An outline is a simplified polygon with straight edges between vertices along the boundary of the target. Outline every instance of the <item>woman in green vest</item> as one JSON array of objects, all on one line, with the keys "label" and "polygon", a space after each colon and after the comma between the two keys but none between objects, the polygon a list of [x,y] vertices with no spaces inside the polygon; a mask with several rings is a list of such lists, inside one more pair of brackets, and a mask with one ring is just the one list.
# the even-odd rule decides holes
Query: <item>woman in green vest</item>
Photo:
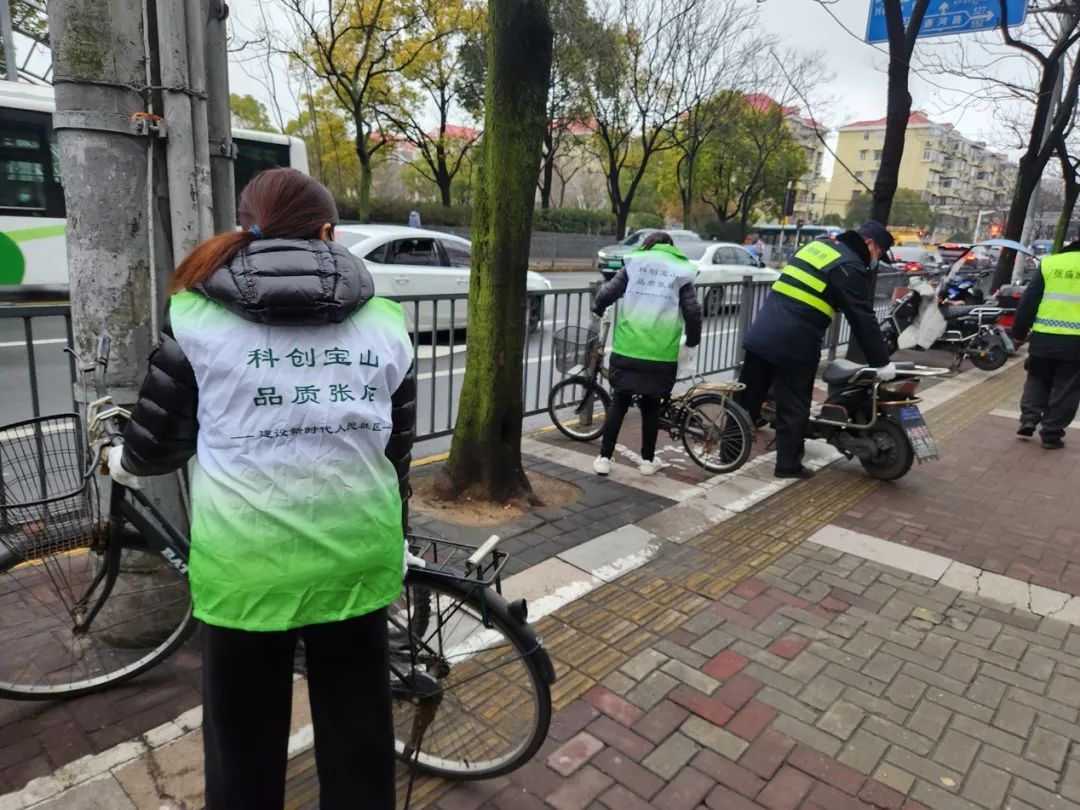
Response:
[{"label": "woman in green vest", "polygon": [[597,292],[594,313],[599,316],[616,301],[622,300],[616,325],[610,365],[613,401],[605,422],[600,454],[592,466],[598,475],[609,475],[613,455],[624,417],[635,398],[642,415],[642,439],[639,470],[643,475],[653,475],[661,468],[655,457],[661,399],[670,395],[676,379],[682,338],[685,330],[687,351],[697,347],[701,336],[702,312],[692,283],[698,269],[674,246],[670,234],[655,231],[646,237],[641,249],[627,255],[619,272]]},{"label": "woman in green vest", "polygon": [[197,246],[175,270],[165,328],[120,447],[110,452],[110,472],[122,485],[137,486],[137,476],[166,474],[192,459],[190,583],[195,616],[202,620],[205,798],[208,810],[270,810],[283,807],[295,650],[298,638],[304,640],[322,809],[395,808],[394,751],[386,607],[399,597],[403,572],[403,522],[415,403],[411,342],[400,305],[374,296],[372,279],[360,262],[332,239],[338,211],[324,186],[292,168],[260,173],[244,188],[238,211],[243,230],[218,235]]}]

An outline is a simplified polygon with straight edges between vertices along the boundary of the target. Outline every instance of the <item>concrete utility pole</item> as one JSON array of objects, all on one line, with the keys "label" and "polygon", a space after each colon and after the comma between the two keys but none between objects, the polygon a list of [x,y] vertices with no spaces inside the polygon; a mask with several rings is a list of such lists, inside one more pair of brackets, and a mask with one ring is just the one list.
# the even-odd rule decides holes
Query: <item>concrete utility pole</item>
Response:
[{"label": "concrete utility pole", "polygon": [[3,48],[5,64],[6,79],[14,82],[18,81],[19,73],[14,43],[12,19],[10,8],[10,0],[0,0],[0,44]]},{"label": "concrete utility pole", "polygon": [[48,7],[55,80],[56,111],[54,115],[68,216],[67,247],[76,348],[82,355],[90,357],[97,335],[107,332],[113,337],[109,383],[119,402],[133,402],[155,337],[151,332],[148,221],[146,202],[148,137],[137,134],[132,116],[145,110],[142,96],[135,89],[146,85],[146,76],[141,8],[138,0],[52,0]]}]

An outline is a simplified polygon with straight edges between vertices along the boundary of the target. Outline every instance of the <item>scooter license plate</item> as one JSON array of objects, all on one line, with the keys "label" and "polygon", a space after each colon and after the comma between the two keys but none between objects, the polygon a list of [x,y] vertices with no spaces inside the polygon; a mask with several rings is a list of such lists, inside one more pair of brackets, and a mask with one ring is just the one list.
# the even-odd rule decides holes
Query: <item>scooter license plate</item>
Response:
[{"label": "scooter license plate", "polygon": [[928,426],[927,426],[918,406],[909,404],[898,409],[898,416],[900,423],[912,445],[916,459],[920,463],[927,461],[939,459],[935,441]]}]

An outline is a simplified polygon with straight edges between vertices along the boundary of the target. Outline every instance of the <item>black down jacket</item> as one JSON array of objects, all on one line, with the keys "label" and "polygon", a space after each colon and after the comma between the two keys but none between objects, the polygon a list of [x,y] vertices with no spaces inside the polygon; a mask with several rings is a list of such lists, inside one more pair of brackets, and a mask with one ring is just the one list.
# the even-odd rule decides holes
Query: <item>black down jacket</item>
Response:
[{"label": "black down jacket", "polygon": [[[216,301],[246,320],[275,325],[316,325],[342,322],[371,299],[374,293],[373,281],[361,262],[340,245],[314,240],[269,239],[256,241],[194,290]],[[161,340],[149,358],[149,370],[124,435],[123,467],[135,475],[161,475],[182,467],[196,453],[198,387],[193,369],[173,334],[167,313]],[[407,500],[411,492],[408,481],[414,435],[416,386],[412,367],[392,398],[392,432],[385,452],[397,472],[403,504],[403,526],[407,528]]]}]

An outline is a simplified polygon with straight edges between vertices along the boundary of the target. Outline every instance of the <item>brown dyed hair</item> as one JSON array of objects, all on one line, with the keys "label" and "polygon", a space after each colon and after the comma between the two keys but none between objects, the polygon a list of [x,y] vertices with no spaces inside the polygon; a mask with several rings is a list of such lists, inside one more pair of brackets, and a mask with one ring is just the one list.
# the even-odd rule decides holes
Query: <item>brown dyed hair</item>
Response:
[{"label": "brown dyed hair", "polygon": [[275,168],[258,173],[242,191],[239,207],[239,220],[242,230],[219,234],[197,245],[175,269],[170,282],[170,293],[189,289],[204,281],[241,251],[258,238],[282,238],[315,239],[324,224],[336,225],[338,220],[336,205],[329,191],[319,182],[293,168]]},{"label": "brown dyed hair", "polygon": [[656,231],[648,234],[645,238],[642,245],[642,250],[649,250],[657,244],[663,244],[673,246],[673,239],[666,231]]}]

